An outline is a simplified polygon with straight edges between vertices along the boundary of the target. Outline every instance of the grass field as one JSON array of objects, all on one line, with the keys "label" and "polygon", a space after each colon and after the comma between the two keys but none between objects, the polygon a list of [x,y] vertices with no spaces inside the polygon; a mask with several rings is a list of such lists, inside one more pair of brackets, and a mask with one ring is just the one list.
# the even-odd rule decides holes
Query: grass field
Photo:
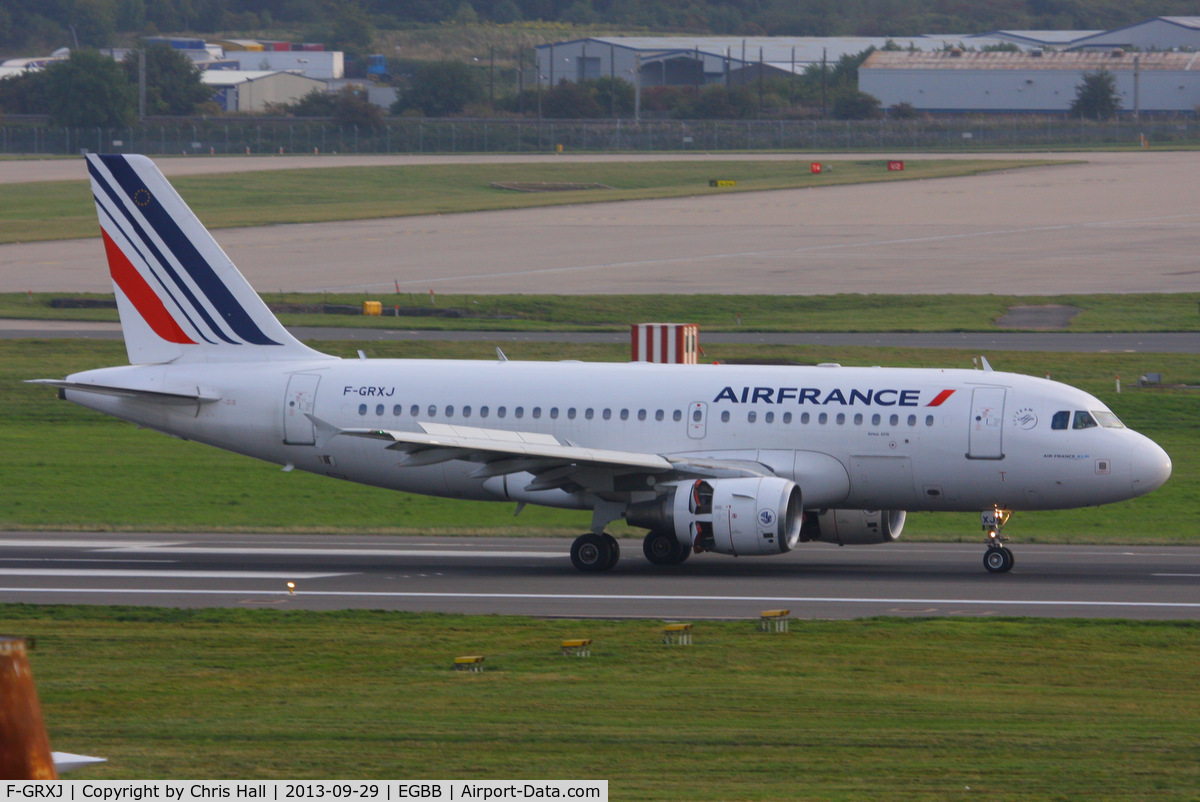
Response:
[{"label": "grass field", "polygon": [[[450,213],[538,206],[837,185],[854,183],[951,177],[1066,162],[1045,160],[947,160],[907,161],[903,172],[888,172],[885,160],[833,161],[833,172],[813,176],[806,163],[750,161],[522,164],[420,165],[397,167],[342,167],[180,177],[171,182],[207,227],[212,228]],[[0,194],[0,243],[21,242],[98,236],[98,226],[82,160],[79,181],[10,184]],[[600,183],[612,189],[531,193],[492,188],[491,182],[531,182]],[[710,188],[707,183],[714,178],[736,180],[736,188]]]},{"label": "grass field", "polygon": [[[511,504],[452,501],[380,490],[296,472],[282,473],[278,467],[137,428],[55,399],[52,390],[20,383],[27,378],[60,378],[75,370],[125,363],[124,347],[120,342],[57,340],[53,341],[0,341],[0,444],[5,453],[4,481],[0,483],[0,529],[55,529],[185,531],[194,529],[236,531],[546,534],[575,535],[587,528],[588,514],[530,507],[514,520]],[[1200,360],[1190,355],[999,353],[987,354],[996,369],[1051,376],[1098,395],[1130,426],[1158,441],[1175,462],[1172,479],[1157,492],[1129,502],[1097,508],[1017,514],[1007,530],[1018,542],[1173,543],[1196,544],[1200,537],[1200,430],[1196,428],[1197,391],[1170,387],[1115,391],[1115,374],[1131,379],[1145,372],[1162,372],[1166,383],[1200,385]],[[847,365],[969,367],[970,355],[957,350],[712,346],[710,359],[788,359],[803,363],[835,360]],[[413,343],[372,343],[367,347],[372,357],[494,358],[494,343]],[[575,359],[619,361],[629,358],[624,346],[506,343],[502,347],[512,359]],[[911,514],[905,539],[968,540],[979,537],[976,514]],[[357,343],[314,343],[314,347],[351,358]],[[640,536],[642,531],[613,526],[614,534]]]},{"label": "grass field", "polygon": [[[1069,332],[1200,331],[1200,293],[1043,296],[977,295],[954,296],[934,295],[899,296],[851,294],[813,296],[631,295],[437,295],[432,301],[427,293],[345,294],[263,293],[264,301],[279,309],[326,304],[360,307],[363,300],[381,300],[386,314],[378,317],[281,311],[278,316],[287,326],[304,326],[511,331],[516,330],[549,330],[628,331],[629,324],[658,318],[699,323],[703,331],[1011,331],[999,322],[1011,307],[1021,306],[1066,305],[1080,310],[1064,330]],[[64,293],[4,293],[0,295],[0,318],[117,321],[116,309],[61,309],[50,304]],[[397,305],[403,310],[416,309],[455,311],[455,317],[432,317],[391,313]],[[112,300],[112,295],[77,293],[70,298]]]},{"label": "grass field", "polygon": [[[948,619],[793,623],[791,634],[760,634],[752,621],[699,622],[691,647],[664,647],[655,621],[574,621],[357,611],[320,613],[267,610],[180,610],[0,605],[0,627],[38,639],[30,659],[54,749],[104,756],[111,762],[70,775],[78,779],[157,778],[548,778],[609,779],[612,799],[887,799],[975,797],[994,799],[1188,799],[1200,792],[1200,683],[1200,625],[1194,623]],[[568,637],[594,638],[592,658],[560,657],[557,642]],[[457,654],[485,654],[483,674],[458,674],[449,668]]]}]

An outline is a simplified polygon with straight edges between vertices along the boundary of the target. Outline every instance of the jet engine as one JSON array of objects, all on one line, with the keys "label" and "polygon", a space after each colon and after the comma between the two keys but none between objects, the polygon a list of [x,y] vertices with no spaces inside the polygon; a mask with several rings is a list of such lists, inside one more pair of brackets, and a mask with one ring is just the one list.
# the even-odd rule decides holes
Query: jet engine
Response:
[{"label": "jet engine", "polygon": [[906,519],[906,511],[893,511],[842,509],[830,509],[819,512],[811,511],[805,514],[801,537],[802,541],[820,541],[848,545],[875,544],[893,542],[899,538]]},{"label": "jet engine", "polygon": [[669,489],[654,500],[631,505],[625,515],[629,524],[673,535],[685,549],[743,556],[778,554],[791,550],[799,540],[803,514],[801,489],[794,482],[776,477],[752,477],[674,482],[661,486]]}]

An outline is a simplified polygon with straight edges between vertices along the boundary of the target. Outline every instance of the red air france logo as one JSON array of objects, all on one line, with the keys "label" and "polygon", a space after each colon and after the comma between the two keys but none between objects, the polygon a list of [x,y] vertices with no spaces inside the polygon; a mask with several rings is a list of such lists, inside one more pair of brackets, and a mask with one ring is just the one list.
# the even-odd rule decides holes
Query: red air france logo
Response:
[{"label": "red air france logo", "polygon": [[933,407],[937,407],[944,403],[956,390],[951,389],[944,389],[926,406]]}]

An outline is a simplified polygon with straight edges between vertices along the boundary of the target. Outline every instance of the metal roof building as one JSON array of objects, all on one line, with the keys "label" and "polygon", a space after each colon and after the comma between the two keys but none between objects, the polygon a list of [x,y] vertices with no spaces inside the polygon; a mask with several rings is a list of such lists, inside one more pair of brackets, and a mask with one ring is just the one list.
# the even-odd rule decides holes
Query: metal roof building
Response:
[{"label": "metal roof building", "polygon": [[263,112],[268,103],[290,103],[295,102],[314,89],[326,90],[325,82],[294,73],[275,71],[208,70],[201,72],[201,80],[215,91],[214,99],[226,112]]},{"label": "metal roof building", "polygon": [[823,58],[833,65],[844,55],[858,54],[870,47],[883,48],[889,41],[902,48],[932,51],[970,41],[976,48],[1002,40],[963,34],[904,37],[729,37],[699,36],[594,37],[537,46],[536,73],[543,84],[554,85],[563,80],[575,81],[614,76],[644,86],[736,83],[757,72],[761,63],[765,75],[789,75],[802,72],[811,64],[820,64]]},{"label": "metal roof building", "polygon": [[1110,52],[1062,52],[1026,53],[998,52],[954,52],[920,53],[880,51],[872,54],[859,69],[859,89],[878,98],[885,108],[906,102],[919,110],[945,112],[1062,112],[1068,111],[1085,73],[1106,70],[1114,75],[1123,110],[1154,112],[1193,112],[1200,103],[1200,53],[1151,52],[1131,53],[1119,50]]},{"label": "metal roof building", "polygon": [[1143,22],[1092,35],[1074,42],[1071,47],[1075,49],[1098,49],[1109,50],[1116,48],[1147,50],[1200,50],[1200,17],[1190,16],[1164,16],[1150,19]]}]

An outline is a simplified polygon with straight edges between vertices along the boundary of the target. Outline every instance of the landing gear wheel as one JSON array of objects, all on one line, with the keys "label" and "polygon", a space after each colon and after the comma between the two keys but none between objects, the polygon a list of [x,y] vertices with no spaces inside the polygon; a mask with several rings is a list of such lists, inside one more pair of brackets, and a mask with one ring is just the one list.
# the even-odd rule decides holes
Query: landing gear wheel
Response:
[{"label": "landing gear wheel", "polygon": [[576,538],[571,548],[571,559],[576,568],[585,572],[597,572],[609,569],[615,561],[611,547],[603,536],[592,533],[588,533]]},{"label": "landing gear wheel", "polygon": [[675,565],[684,562],[690,555],[690,549],[685,548],[672,533],[656,531],[651,531],[646,536],[643,542],[643,551],[647,559],[655,565]]},{"label": "landing gear wheel", "polygon": [[610,556],[608,569],[614,568],[620,558],[620,547],[618,542],[614,536],[603,532],[601,536],[609,547],[610,551]]},{"label": "landing gear wheel", "polygon": [[1006,547],[988,548],[983,561],[986,570],[991,573],[1004,573],[1010,571],[1014,564],[1014,556],[1012,551]]}]

